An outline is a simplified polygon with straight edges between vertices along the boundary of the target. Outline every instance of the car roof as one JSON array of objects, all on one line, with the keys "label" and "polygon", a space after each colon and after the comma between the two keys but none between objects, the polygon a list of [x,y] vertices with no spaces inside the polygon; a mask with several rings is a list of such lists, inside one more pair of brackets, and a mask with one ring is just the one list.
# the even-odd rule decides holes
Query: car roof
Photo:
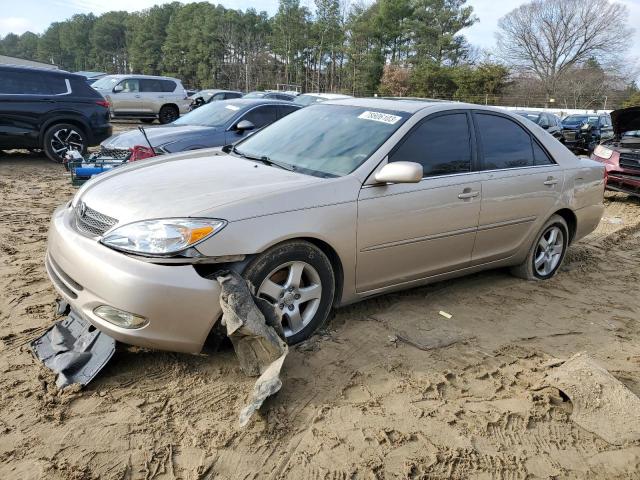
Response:
[{"label": "car roof", "polygon": [[276,99],[264,98],[249,98],[239,97],[241,98],[222,100],[214,103],[218,104],[222,103],[233,104],[240,106],[248,106],[266,104],[276,104],[280,105],[289,106],[293,105],[297,107],[298,105],[293,104],[290,102]]},{"label": "car roof", "polygon": [[63,76],[66,78],[75,78],[84,80],[87,78],[82,75],[77,75],[79,74],[69,72],[65,70],[47,68],[30,66],[19,65],[15,65],[1,64],[0,69],[4,69],[27,72],[36,72],[44,74]]},{"label": "car roof", "polygon": [[436,101],[425,99],[410,99],[366,98],[345,98],[347,99],[326,100],[323,104],[347,105],[356,107],[373,108],[392,110],[409,113],[415,113],[423,109],[436,106],[440,106],[444,103],[450,104],[452,108],[479,108],[482,106],[455,102],[441,101]]},{"label": "car roof", "polygon": [[309,92],[299,95],[302,96],[310,96],[323,98],[332,100],[335,99],[339,99],[352,98],[352,96],[348,95],[333,93],[310,92]]},{"label": "car roof", "polygon": [[173,77],[163,76],[146,75],[140,74],[112,74],[102,77],[105,78],[109,77],[114,78],[133,78],[152,79],[156,79],[171,80],[181,82],[179,79]]}]

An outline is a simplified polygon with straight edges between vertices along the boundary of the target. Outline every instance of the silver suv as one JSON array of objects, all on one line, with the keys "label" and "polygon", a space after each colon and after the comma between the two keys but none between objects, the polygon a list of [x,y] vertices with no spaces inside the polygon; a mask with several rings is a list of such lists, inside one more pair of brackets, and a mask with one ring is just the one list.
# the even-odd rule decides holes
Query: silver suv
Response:
[{"label": "silver suv", "polygon": [[111,117],[116,118],[135,118],[151,124],[157,117],[162,124],[169,123],[177,119],[180,115],[189,111],[190,103],[187,93],[180,80],[174,78],[142,75],[109,75],[100,79],[92,85],[110,104]]}]

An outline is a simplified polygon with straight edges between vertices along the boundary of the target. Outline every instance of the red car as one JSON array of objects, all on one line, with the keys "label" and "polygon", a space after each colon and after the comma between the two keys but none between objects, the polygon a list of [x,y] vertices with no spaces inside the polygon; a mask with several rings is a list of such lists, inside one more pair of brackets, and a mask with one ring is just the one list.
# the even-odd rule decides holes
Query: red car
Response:
[{"label": "red car", "polygon": [[640,196],[640,106],[613,111],[611,115],[614,133],[614,138],[605,141],[596,147],[590,158],[605,164],[606,189],[623,192],[631,195]]}]

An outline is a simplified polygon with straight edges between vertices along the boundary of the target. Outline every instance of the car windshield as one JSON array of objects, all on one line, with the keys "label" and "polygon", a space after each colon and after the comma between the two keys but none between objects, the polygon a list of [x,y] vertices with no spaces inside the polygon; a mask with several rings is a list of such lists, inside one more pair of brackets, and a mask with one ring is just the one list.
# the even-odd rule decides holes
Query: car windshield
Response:
[{"label": "car windshield", "polygon": [[540,117],[540,114],[536,113],[528,112],[516,112],[517,114],[526,118],[536,123]]},{"label": "car windshield", "polygon": [[304,95],[304,94],[297,97],[293,100],[293,103],[304,106],[306,106],[326,100],[325,98],[319,96],[311,95]]},{"label": "car windshield", "polygon": [[274,162],[299,172],[322,177],[335,177],[349,174],[358,167],[404,123],[410,114],[403,112],[339,105],[330,105],[322,103],[305,108],[291,114],[249,137],[237,145],[236,153],[245,156]]},{"label": "car windshield", "polygon": [[92,84],[92,87],[99,89],[110,89],[114,87],[119,80],[118,78],[111,77],[107,76],[100,79],[96,81]]},{"label": "car windshield", "polygon": [[588,123],[591,125],[597,125],[598,121],[598,116],[576,115],[570,115],[563,120],[562,123],[571,124],[581,124]]},{"label": "car windshield", "polygon": [[227,101],[219,101],[205,104],[201,107],[186,114],[176,120],[171,124],[179,126],[184,125],[214,127],[224,127],[243,107]]}]

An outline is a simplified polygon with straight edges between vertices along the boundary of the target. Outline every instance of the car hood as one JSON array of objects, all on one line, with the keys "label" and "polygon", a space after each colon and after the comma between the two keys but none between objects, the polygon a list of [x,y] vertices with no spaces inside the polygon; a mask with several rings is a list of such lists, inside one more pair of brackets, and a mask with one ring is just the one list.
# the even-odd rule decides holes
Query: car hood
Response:
[{"label": "car hood", "polygon": [[620,136],[624,133],[630,131],[640,130],[640,106],[638,106],[612,111],[610,115],[611,117],[614,133],[616,136]]},{"label": "car hood", "polygon": [[[343,201],[336,192],[344,192],[352,189],[335,189],[335,181],[341,179],[325,179],[291,172],[229,155],[213,148],[139,161],[97,176],[83,186],[74,199],[74,206],[83,201],[88,207],[116,219],[120,225],[140,220],[177,217],[198,217],[221,218],[232,221]],[[358,188],[354,188],[352,196],[357,195]]]},{"label": "car hood", "polygon": [[[162,126],[146,128],[144,130],[152,146],[157,147],[162,146],[177,140],[187,140],[191,138],[195,139],[204,137],[220,130],[216,127],[210,127],[189,125],[179,126],[167,125],[169,126]],[[106,140],[101,144],[106,148],[129,148],[138,145],[148,146],[147,141],[138,129],[135,129],[115,135]]]}]

